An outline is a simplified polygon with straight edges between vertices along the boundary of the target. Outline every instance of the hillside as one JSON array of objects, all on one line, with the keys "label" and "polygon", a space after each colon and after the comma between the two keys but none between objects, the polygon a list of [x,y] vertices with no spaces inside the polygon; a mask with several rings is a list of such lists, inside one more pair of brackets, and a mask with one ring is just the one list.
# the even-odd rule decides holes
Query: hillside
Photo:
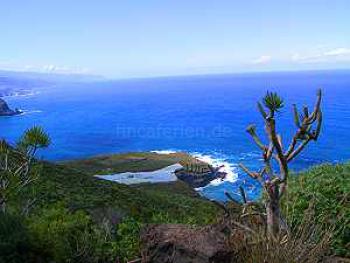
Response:
[{"label": "hillside", "polygon": [[[158,169],[177,162],[190,161],[191,157],[184,153],[165,155],[150,153],[128,153],[115,155],[93,157],[88,159],[57,163],[43,162],[42,174],[35,184],[35,192],[26,192],[20,196],[26,200],[33,194],[36,200],[34,208],[26,219],[13,217],[2,218],[4,224],[0,226],[0,234],[5,232],[7,239],[0,244],[0,248],[8,249],[10,258],[14,255],[11,251],[20,251],[21,242],[25,242],[28,250],[23,255],[36,255],[32,262],[51,260],[58,262],[69,262],[74,258],[88,262],[115,262],[116,258],[123,262],[139,257],[141,252],[140,236],[147,223],[157,223],[164,228],[180,226],[184,231],[191,230],[196,240],[196,229],[203,229],[199,233],[206,233],[207,229],[216,230],[207,224],[221,222],[223,211],[215,204],[203,198],[186,184],[180,181],[158,184],[124,185],[95,178],[95,174],[110,172],[141,171]],[[349,208],[348,203],[350,164],[321,165],[292,176],[286,201],[285,214],[291,227],[303,225],[304,213],[313,199],[315,203],[315,223],[318,229],[325,224],[335,226],[332,241],[332,253],[342,256],[349,256]],[[306,222],[307,228],[312,226],[313,222]],[[10,206],[15,208],[17,204],[15,203]],[[22,255],[17,262],[22,262]],[[232,212],[237,214],[238,209]]]},{"label": "hillside", "polygon": [[340,255],[345,255],[350,257],[350,171],[350,163],[333,165],[327,164],[316,166],[292,176],[289,185],[287,199],[284,206],[289,208],[285,212],[292,226],[296,226],[303,223],[304,214],[311,204],[315,208],[313,219],[316,225],[324,225],[330,229],[334,228],[336,230],[332,239],[332,244],[334,252]]},{"label": "hillside", "polygon": [[95,178],[93,175],[107,172],[144,171],[155,170],[188,158],[187,154],[162,155],[150,153],[134,153],[132,154],[126,154],[96,157],[89,159],[72,161],[59,164],[45,163],[43,173],[38,184],[39,186],[37,191],[40,193],[42,202],[53,202],[62,201],[70,208],[75,210],[80,208],[92,212],[105,210],[123,217],[129,215],[139,218],[146,222],[157,214],[163,214],[180,222],[190,219],[194,222],[202,224],[214,220],[218,211],[217,207],[207,200],[199,196],[191,187],[180,181],[170,183],[158,184],[146,184],[131,186],[124,185]]}]

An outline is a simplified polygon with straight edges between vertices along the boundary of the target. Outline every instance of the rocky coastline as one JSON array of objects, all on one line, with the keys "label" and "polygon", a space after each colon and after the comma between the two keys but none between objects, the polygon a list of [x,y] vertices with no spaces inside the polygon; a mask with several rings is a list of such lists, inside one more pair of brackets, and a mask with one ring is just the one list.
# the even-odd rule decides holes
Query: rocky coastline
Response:
[{"label": "rocky coastline", "polygon": [[206,163],[198,161],[197,159],[193,159],[191,163],[186,165],[181,168],[177,169],[175,172],[176,177],[180,180],[190,185],[191,187],[196,188],[203,187],[209,184],[212,180],[219,179],[224,179],[227,174],[224,172],[220,171],[221,167],[214,167]]}]

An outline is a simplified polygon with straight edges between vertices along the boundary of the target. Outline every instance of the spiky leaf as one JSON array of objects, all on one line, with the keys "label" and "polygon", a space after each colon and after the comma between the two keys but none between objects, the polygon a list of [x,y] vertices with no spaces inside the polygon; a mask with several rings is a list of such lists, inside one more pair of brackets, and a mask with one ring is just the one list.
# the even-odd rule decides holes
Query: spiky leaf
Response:
[{"label": "spiky leaf", "polygon": [[275,92],[270,92],[268,90],[264,98],[263,99],[263,103],[270,111],[275,112],[275,111],[278,112],[284,106],[284,102],[282,98]]},{"label": "spiky leaf", "polygon": [[49,146],[50,142],[50,138],[48,134],[44,131],[42,127],[36,126],[26,130],[19,142],[17,146],[25,148],[31,147],[40,148],[45,148]]}]

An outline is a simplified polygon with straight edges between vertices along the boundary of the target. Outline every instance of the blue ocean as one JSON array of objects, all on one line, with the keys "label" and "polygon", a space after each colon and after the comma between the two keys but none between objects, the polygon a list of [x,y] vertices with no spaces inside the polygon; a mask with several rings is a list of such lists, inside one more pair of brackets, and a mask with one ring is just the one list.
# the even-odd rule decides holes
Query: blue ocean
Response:
[{"label": "blue ocean", "polygon": [[216,165],[224,164],[229,176],[222,182],[215,182],[199,190],[206,197],[225,201],[225,190],[237,195],[239,186],[243,185],[247,190],[250,199],[260,196],[260,187],[238,169],[238,163],[242,162],[252,169],[258,169],[261,164],[261,154],[245,131],[246,127],[252,123],[256,123],[258,133],[264,136],[263,122],[256,108],[256,103],[268,90],[277,92],[285,99],[285,107],[278,115],[277,129],[282,136],[284,144],[287,145],[295,128],[292,113],[292,104],[313,106],[318,88],[322,88],[324,94],[323,105],[324,120],[321,135],[317,143],[312,143],[292,165],[292,169],[298,171],[324,162],[333,163],[347,161],[350,157],[350,71],[311,71],[307,72],[262,73],[176,77],[164,77],[160,78],[81,82],[60,82],[37,86],[35,81],[25,84],[34,92],[24,96],[10,96],[5,98],[10,107],[24,109],[26,114],[13,117],[4,117],[0,119],[0,136],[12,142],[16,141],[24,130],[33,125],[41,125],[49,132],[53,145],[40,153],[42,158],[55,161],[82,158],[102,154],[139,151],[157,151],[162,152],[185,151]]}]

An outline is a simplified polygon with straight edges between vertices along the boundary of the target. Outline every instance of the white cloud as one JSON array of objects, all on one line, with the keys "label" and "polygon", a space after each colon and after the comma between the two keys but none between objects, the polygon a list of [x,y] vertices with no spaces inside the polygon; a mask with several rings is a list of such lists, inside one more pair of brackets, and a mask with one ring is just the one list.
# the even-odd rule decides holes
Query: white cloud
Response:
[{"label": "white cloud", "polygon": [[59,66],[51,64],[47,64],[49,65],[45,65],[38,68],[39,71],[41,71],[49,73],[57,73],[76,74],[81,74],[88,73],[89,71],[88,69],[84,68],[78,68],[76,67],[74,68],[66,66]]},{"label": "white cloud", "polygon": [[335,49],[330,49],[311,53],[302,55],[298,53],[293,54],[291,58],[292,61],[302,63],[307,63],[328,62],[335,62],[346,61],[350,61],[350,48],[333,48]]},{"label": "white cloud", "polygon": [[350,48],[335,48],[337,49],[330,50],[324,53],[324,55],[329,56],[337,56],[350,55]]},{"label": "white cloud", "polygon": [[54,65],[44,65],[42,68],[43,71],[50,72],[60,71],[60,68]]},{"label": "white cloud", "polygon": [[258,58],[253,60],[252,63],[253,64],[266,64],[270,62],[272,58],[271,56],[267,55],[263,55]]},{"label": "white cloud", "polygon": [[43,65],[34,65],[30,64],[26,65],[20,65],[17,63],[8,63],[0,62],[0,65],[1,69],[19,71],[27,71],[44,73],[48,73],[69,74],[88,74],[92,72],[89,69],[76,67],[60,66],[55,65],[51,64]]}]

